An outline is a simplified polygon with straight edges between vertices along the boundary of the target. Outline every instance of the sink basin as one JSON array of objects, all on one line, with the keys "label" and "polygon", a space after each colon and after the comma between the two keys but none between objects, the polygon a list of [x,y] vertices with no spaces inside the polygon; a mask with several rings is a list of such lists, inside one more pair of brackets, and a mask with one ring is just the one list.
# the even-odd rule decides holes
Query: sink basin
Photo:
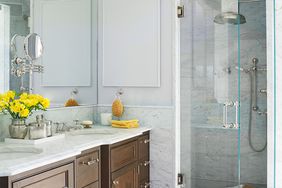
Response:
[{"label": "sink basin", "polygon": [[34,155],[35,154],[39,154],[43,152],[43,150],[38,148],[32,147],[13,147],[7,146],[9,147],[3,146],[5,147],[0,147],[0,160],[7,160],[23,158]]},{"label": "sink basin", "polygon": [[82,129],[84,130],[79,130],[71,132],[70,135],[74,136],[79,135],[112,135],[117,133],[118,132],[114,130],[98,129]]}]

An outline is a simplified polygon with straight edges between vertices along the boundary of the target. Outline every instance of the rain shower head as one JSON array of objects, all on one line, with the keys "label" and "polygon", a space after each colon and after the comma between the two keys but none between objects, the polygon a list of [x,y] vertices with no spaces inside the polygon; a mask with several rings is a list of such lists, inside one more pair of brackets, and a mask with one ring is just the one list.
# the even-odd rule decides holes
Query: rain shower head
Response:
[{"label": "rain shower head", "polygon": [[237,13],[231,12],[224,12],[222,13],[218,14],[220,15],[215,16],[214,21],[215,23],[220,24],[226,24],[226,23],[235,25],[242,24],[246,23],[246,19],[245,16],[242,15]]}]

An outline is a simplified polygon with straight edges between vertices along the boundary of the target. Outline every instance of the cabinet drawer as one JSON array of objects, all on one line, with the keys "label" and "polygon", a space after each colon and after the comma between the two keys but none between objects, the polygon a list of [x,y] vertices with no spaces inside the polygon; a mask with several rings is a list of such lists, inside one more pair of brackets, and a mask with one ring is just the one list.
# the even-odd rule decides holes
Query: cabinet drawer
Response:
[{"label": "cabinet drawer", "polygon": [[96,183],[93,183],[83,188],[99,188],[98,182],[94,182]]},{"label": "cabinet drawer", "polygon": [[149,146],[150,140],[149,135],[146,135],[139,137],[138,141],[139,147],[139,159],[148,158],[149,156]]},{"label": "cabinet drawer", "polygon": [[76,160],[76,165],[77,173],[76,178],[77,176],[77,188],[82,188],[96,181],[98,181],[99,177],[99,160],[100,162],[99,155],[99,151],[96,151],[81,157]]},{"label": "cabinet drawer", "polygon": [[137,163],[132,163],[134,164],[129,165],[124,168],[121,169],[117,171],[112,173],[112,179],[111,188],[137,188],[138,186],[137,169]]},{"label": "cabinet drawer", "polygon": [[132,141],[132,142],[116,147],[111,149],[111,172],[115,171],[133,162],[137,161],[137,141]]},{"label": "cabinet drawer", "polygon": [[73,169],[73,163],[67,165],[65,165],[33,176],[24,179],[16,182],[12,183],[12,187],[15,188],[61,188],[63,187],[74,188],[73,179],[73,174],[74,176]]}]

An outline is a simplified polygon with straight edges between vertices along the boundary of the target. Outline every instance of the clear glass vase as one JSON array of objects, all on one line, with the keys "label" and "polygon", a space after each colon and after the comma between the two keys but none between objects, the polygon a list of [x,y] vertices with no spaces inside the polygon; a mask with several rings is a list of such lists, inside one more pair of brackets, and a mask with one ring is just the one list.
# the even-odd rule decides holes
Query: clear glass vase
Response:
[{"label": "clear glass vase", "polygon": [[24,139],[27,134],[27,131],[28,129],[26,125],[26,119],[12,119],[12,122],[9,127],[9,131],[11,138],[20,139]]}]

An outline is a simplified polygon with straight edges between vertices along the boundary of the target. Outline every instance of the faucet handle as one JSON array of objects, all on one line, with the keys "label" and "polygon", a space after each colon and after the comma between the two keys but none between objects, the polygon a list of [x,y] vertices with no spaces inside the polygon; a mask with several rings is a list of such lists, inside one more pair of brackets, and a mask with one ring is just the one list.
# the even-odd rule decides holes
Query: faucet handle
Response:
[{"label": "faucet handle", "polygon": [[72,121],[75,122],[75,125],[79,125],[79,121],[80,120],[76,119]]}]

